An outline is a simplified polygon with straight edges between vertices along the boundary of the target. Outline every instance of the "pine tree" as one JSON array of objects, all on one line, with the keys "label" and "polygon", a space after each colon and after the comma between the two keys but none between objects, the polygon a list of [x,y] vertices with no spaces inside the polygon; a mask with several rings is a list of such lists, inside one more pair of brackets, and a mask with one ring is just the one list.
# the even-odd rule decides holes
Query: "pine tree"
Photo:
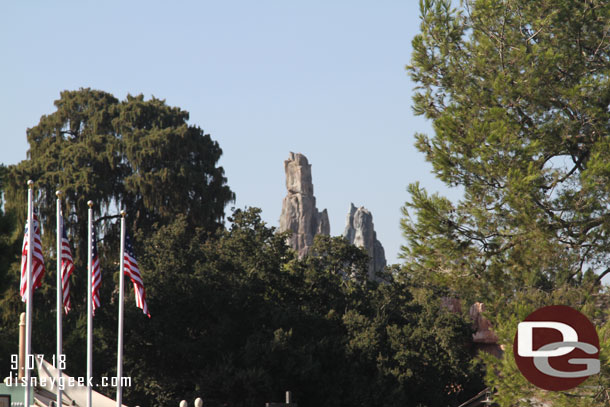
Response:
[{"label": "pine tree", "polygon": [[[456,9],[449,0],[421,0],[421,33],[414,37],[412,63],[407,67],[417,87],[414,99],[414,112],[433,121],[433,135],[416,134],[416,145],[433,167],[435,174],[448,185],[461,187],[464,196],[457,202],[428,193],[418,183],[410,186],[411,201],[405,205],[402,226],[408,244],[403,248],[407,274],[428,287],[439,287],[467,301],[485,301],[507,346],[512,340],[518,317],[537,306],[560,302],[580,309],[596,318],[601,311],[593,306],[601,278],[610,272],[610,208],[610,140],[607,135],[610,129],[610,4],[604,1],[544,0],[534,2],[522,0],[466,0]],[[520,400],[519,386],[511,387],[509,370],[491,368],[491,378],[499,371],[501,379],[489,382],[503,383],[503,406]],[[592,396],[607,388],[608,376],[603,374],[598,388],[583,395],[583,403],[593,403]],[[510,363],[510,351],[502,363]]]}]

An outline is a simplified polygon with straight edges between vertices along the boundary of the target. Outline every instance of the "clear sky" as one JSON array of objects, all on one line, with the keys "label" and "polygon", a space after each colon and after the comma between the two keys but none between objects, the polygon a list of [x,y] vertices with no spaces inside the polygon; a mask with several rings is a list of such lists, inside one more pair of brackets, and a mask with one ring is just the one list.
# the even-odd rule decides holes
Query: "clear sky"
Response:
[{"label": "clear sky", "polygon": [[378,239],[383,243],[389,264],[398,262],[399,247],[405,242],[399,227],[400,208],[409,198],[405,186],[417,180],[430,191],[439,191],[455,199],[459,192],[446,189],[431,173],[431,167],[413,146],[415,132],[431,132],[430,123],[412,114],[411,101],[413,86],[404,67],[410,62],[411,40],[420,27],[417,0],[338,1],[296,0],[222,1],[34,1],[4,2],[0,6],[0,48],[3,54],[0,64],[0,163],[13,164],[25,159],[27,150],[26,129],[37,124],[41,116],[54,111],[53,103],[62,91],[88,87],[109,92],[122,100],[128,94],[154,96],[190,112],[190,124],[198,125],[218,141],[224,153],[219,165],[224,166],[229,186],[237,193],[236,207],[254,206],[262,208],[265,222],[278,227],[282,200],[286,194],[283,164],[290,151],[304,153],[311,164],[318,209],[328,208],[332,235],[342,234],[349,205],[364,206],[372,212]]}]

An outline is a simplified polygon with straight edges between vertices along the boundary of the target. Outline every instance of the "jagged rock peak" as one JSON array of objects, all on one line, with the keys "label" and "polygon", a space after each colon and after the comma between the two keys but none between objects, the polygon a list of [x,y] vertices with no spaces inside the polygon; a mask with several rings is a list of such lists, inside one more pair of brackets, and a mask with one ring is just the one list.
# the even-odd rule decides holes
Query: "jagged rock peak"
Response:
[{"label": "jagged rock peak", "polygon": [[306,195],[313,195],[313,186],[311,172],[311,164],[309,164],[307,159],[303,154],[290,152],[288,160],[283,161],[286,175],[286,187],[289,193],[300,193]]},{"label": "jagged rock peak", "polygon": [[330,225],[326,209],[320,212],[316,206],[316,200],[313,194],[313,186],[311,172],[311,166],[305,156],[299,153],[290,152],[289,158],[284,163],[286,179],[287,194],[283,201],[279,232],[292,231],[292,235],[289,239],[289,244],[298,254],[300,258],[306,255],[313,243],[314,236],[318,234],[330,235]]},{"label": "jagged rock peak", "polygon": [[343,236],[351,243],[359,247],[364,248],[370,257],[368,271],[369,279],[373,280],[378,279],[378,273],[382,271],[386,265],[385,251],[381,243],[377,240],[373,222],[373,218],[369,210],[363,207],[357,208],[352,203],[346,219],[346,227]]}]

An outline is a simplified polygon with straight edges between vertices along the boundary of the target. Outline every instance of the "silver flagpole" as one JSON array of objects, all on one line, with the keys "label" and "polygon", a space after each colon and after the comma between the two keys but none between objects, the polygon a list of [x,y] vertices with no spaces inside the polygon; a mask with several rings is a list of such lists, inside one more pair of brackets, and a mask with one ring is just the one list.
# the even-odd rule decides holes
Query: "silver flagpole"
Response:
[{"label": "silver flagpole", "polygon": [[26,294],[27,298],[26,307],[26,342],[25,355],[26,359],[25,368],[25,378],[26,382],[25,391],[25,407],[29,407],[33,404],[30,395],[31,386],[30,382],[31,376],[30,366],[31,358],[32,312],[33,312],[32,295],[32,266],[33,244],[33,235],[34,231],[33,218],[33,180],[28,180],[28,236],[27,266],[26,289]]},{"label": "silver flagpole", "polygon": [[57,391],[57,407],[62,407],[62,391],[59,385],[62,375],[62,371],[60,362],[62,353],[62,320],[63,298],[63,294],[61,268],[63,230],[63,226],[61,220],[62,213],[61,206],[61,191],[56,191],[57,200],[56,204],[57,210],[57,277],[57,353],[55,361],[57,372],[57,383],[56,387]]},{"label": "silver flagpole", "polygon": [[119,282],[119,305],[118,328],[118,340],[117,363],[117,399],[116,397],[117,407],[122,407],[122,377],[123,371],[122,367],[123,357],[123,324],[124,302],[124,259],[125,237],[125,210],[121,210],[121,225],[120,248],[120,259]]},{"label": "silver flagpole", "polygon": [[87,327],[88,325],[87,334],[87,402],[86,407],[92,407],[92,391],[91,387],[92,369],[92,339],[93,333],[92,302],[92,234],[93,202],[88,200],[89,211],[88,209],[88,263],[87,267],[88,273],[88,286],[87,293],[88,291],[87,304]]}]

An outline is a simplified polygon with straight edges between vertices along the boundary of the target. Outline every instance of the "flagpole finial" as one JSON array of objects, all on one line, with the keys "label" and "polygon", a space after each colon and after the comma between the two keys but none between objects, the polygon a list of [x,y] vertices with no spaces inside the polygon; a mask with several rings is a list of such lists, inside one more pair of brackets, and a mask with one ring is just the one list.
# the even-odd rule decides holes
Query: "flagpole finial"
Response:
[{"label": "flagpole finial", "polygon": [[87,204],[91,209],[93,206],[93,201],[89,200],[87,203]]},{"label": "flagpole finial", "polygon": [[121,210],[120,214],[121,214],[122,217],[125,217],[126,216],[126,212],[125,210]]},{"label": "flagpole finial", "polygon": [[34,184],[33,180],[28,180],[27,182],[27,186],[28,185],[30,189],[32,189]]},{"label": "flagpole finial", "polygon": [[57,190],[56,192],[56,196],[59,198],[61,197],[62,193],[62,191],[61,190]]}]

